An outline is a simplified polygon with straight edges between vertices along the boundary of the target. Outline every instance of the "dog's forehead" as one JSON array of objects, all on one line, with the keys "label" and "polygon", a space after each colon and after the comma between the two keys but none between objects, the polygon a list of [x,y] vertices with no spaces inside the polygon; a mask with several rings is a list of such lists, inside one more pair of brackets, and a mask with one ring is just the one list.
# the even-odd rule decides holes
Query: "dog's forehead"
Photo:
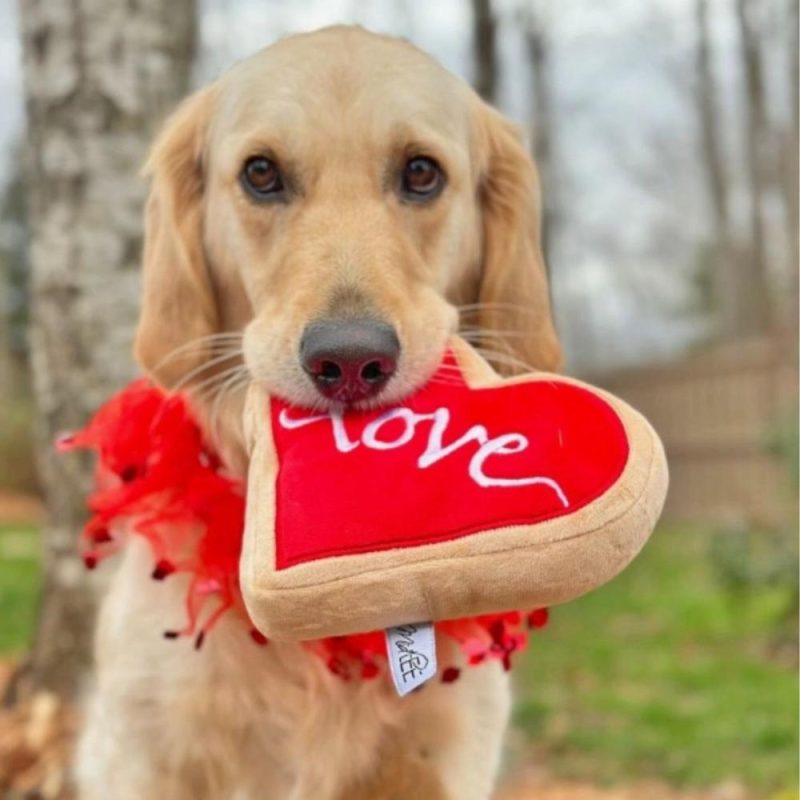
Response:
[{"label": "dog's forehead", "polygon": [[331,134],[344,129],[361,136],[403,126],[425,128],[456,137],[465,132],[468,123],[470,96],[468,86],[429,56],[403,40],[369,33],[359,28],[338,27],[284,39],[236,65],[223,79],[218,118],[222,132],[264,128],[289,136],[308,131],[322,131]]}]

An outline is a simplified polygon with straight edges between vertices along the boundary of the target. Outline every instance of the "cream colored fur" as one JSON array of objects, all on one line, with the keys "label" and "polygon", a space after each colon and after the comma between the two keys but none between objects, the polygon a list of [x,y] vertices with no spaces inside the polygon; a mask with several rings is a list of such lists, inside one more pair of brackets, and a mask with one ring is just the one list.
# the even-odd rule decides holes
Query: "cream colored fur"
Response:
[{"label": "cream colored fur", "polygon": [[[515,129],[462,82],[408,43],[341,26],[284,40],[235,66],[218,81],[189,98],[170,119],[154,146],[147,170],[153,183],[146,216],[143,305],[135,352],[145,371],[164,386],[188,389],[215,445],[241,477],[247,468],[241,421],[244,384],[210,402],[207,379],[222,374],[209,334],[243,335],[243,348],[225,366],[246,364],[246,378],[299,403],[321,403],[297,362],[298,340],[307,322],[349,303],[386,318],[397,329],[403,354],[387,392],[395,399],[419,386],[438,364],[447,339],[458,326],[457,304],[478,303],[470,320],[482,330],[515,330],[516,335],[490,344],[536,368],[555,369],[560,357],[549,309],[546,276],[539,245],[537,173]],[[132,543],[123,556],[102,610],[97,639],[97,681],[76,766],[82,800],[487,800],[495,779],[510,702],[507,678],[496,663],[465,671],[455,684],[433,683],[418,694],[400,701],[384,681],[344,683],[297,644],[253,645],[235,617],[224,618],[197,653],[187,641],[164,641],[161,632],[184,623],[183,577],[152,582],[150,557],[142,544]],[[238,178],[246,157],[266,153],[286,165],[299,189],[288,204],[257,205],[244,196]],[[419,152],[437,157],[449,179],[440,197],[424,207],[401,203],[393,189],[398,163]]]},{"label": "cream colored fur", "polygon": [[[510,705],[508,681],[498,664],[466,670],[455,684],[433,684],[420,693],[400,701],[386,681],[345,682],[330,673],[322,661],[298,645],[274,642],[264,648],[254,646],[237,618],[223,619],[198,654],[190,641],[170,642],[161,638],[161,630],[183,624],[183,579],[154,583],[148,577],[153,562],[145,545],[136,541],[127,549],[103,607],[97,642],[98,682],[78,756],[78,774],[83,800],[351,800],[380,773],[382,759],[401,765],[391,783],[363,796],[388,800],[439,799],[409,790],[429,785],[434,774],[442,783],[442,800],[486,800],[493,785]],[[454,663],[455,654],[441,655],[445,663]]]}]

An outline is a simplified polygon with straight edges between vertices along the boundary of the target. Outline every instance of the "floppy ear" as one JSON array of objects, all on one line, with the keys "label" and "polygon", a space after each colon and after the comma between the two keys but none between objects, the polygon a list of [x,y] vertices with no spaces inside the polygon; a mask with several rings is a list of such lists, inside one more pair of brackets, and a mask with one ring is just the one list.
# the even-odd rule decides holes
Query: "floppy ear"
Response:
[{"label": "floppy ear", "polygon": [[211,86],[186,99],[167,121],[152,149],[144,173],[153,177],[146,209],[142,303],[135,344],[135,355],[142,368],[159,383],[169,389],[206,358],[209,349],[194,341],[217,331],[217,312],[202,244],[203,193],[204,189],[203,166],[204,140],[216,90]]},{"label": "floppy ear", "polygon": [[540,205],[538,176],[533,162],[522,143],[518,129],[487,104],[481,102],[479,142],[483,150],[481,193],[483,224],[483,254],[478,299],[479,304],[478,321],[487,348],[509,355],[509,363],[497,364],[506,372],[526,371],[522,365],[548,371],[557,370],[561,363],[561,352],[551,314],[547,274],[540,243]]}]

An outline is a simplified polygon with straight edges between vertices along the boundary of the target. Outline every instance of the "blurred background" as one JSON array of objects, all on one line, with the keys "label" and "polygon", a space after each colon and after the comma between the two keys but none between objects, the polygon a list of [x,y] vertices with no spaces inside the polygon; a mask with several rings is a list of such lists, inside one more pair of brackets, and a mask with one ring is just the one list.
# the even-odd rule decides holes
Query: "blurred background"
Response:
[{"label": "blurred background", "polygon": [[65,798],[63,767],[76,721],[73,702],[85,684],[96,590],[81,568],[76,543],[91,466],[87,459],[55,459],[50,443],[57,432],[79,427],[102,400],[136,373],[129,353],[136,308],[144,184],[135,176],[157,125],[184,94],[276,37],[337,22],[352,22],[410,39],[467,80],[525,128],[543,177],[546,247],[557,318],[569,370],[609,388],[645,412],[665,439],[673,480],[664,522],[643,555],[614,584],[554,612],[515,669],[518,701],[502,798],[711,798],[718,800],[797,797],[797,646],[798,0],[316,0],[137,0],[21,0],[0,2],[0,510],[0,798]]}]

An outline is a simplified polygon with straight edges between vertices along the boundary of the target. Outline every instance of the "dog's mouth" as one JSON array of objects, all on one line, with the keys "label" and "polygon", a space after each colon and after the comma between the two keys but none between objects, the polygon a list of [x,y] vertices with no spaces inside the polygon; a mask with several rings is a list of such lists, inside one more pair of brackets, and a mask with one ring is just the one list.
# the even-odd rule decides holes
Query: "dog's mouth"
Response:
[{"label": "dog's mouth", "polygon": [[251,380],[260,385],[272,396],[293,407],[321,413],[368,412],[392,407],[403,403],[422,388],[434,377],[436,370],[444,357],[444,351],[439,352],[431,351],[419,362],[401,357],[390,369],[385,363],[367,361],[360,368],[354,367],[344,370],[336,364],[327,364],[323,361],[309,368],[291,369],[292,377],[251,375]]}]

